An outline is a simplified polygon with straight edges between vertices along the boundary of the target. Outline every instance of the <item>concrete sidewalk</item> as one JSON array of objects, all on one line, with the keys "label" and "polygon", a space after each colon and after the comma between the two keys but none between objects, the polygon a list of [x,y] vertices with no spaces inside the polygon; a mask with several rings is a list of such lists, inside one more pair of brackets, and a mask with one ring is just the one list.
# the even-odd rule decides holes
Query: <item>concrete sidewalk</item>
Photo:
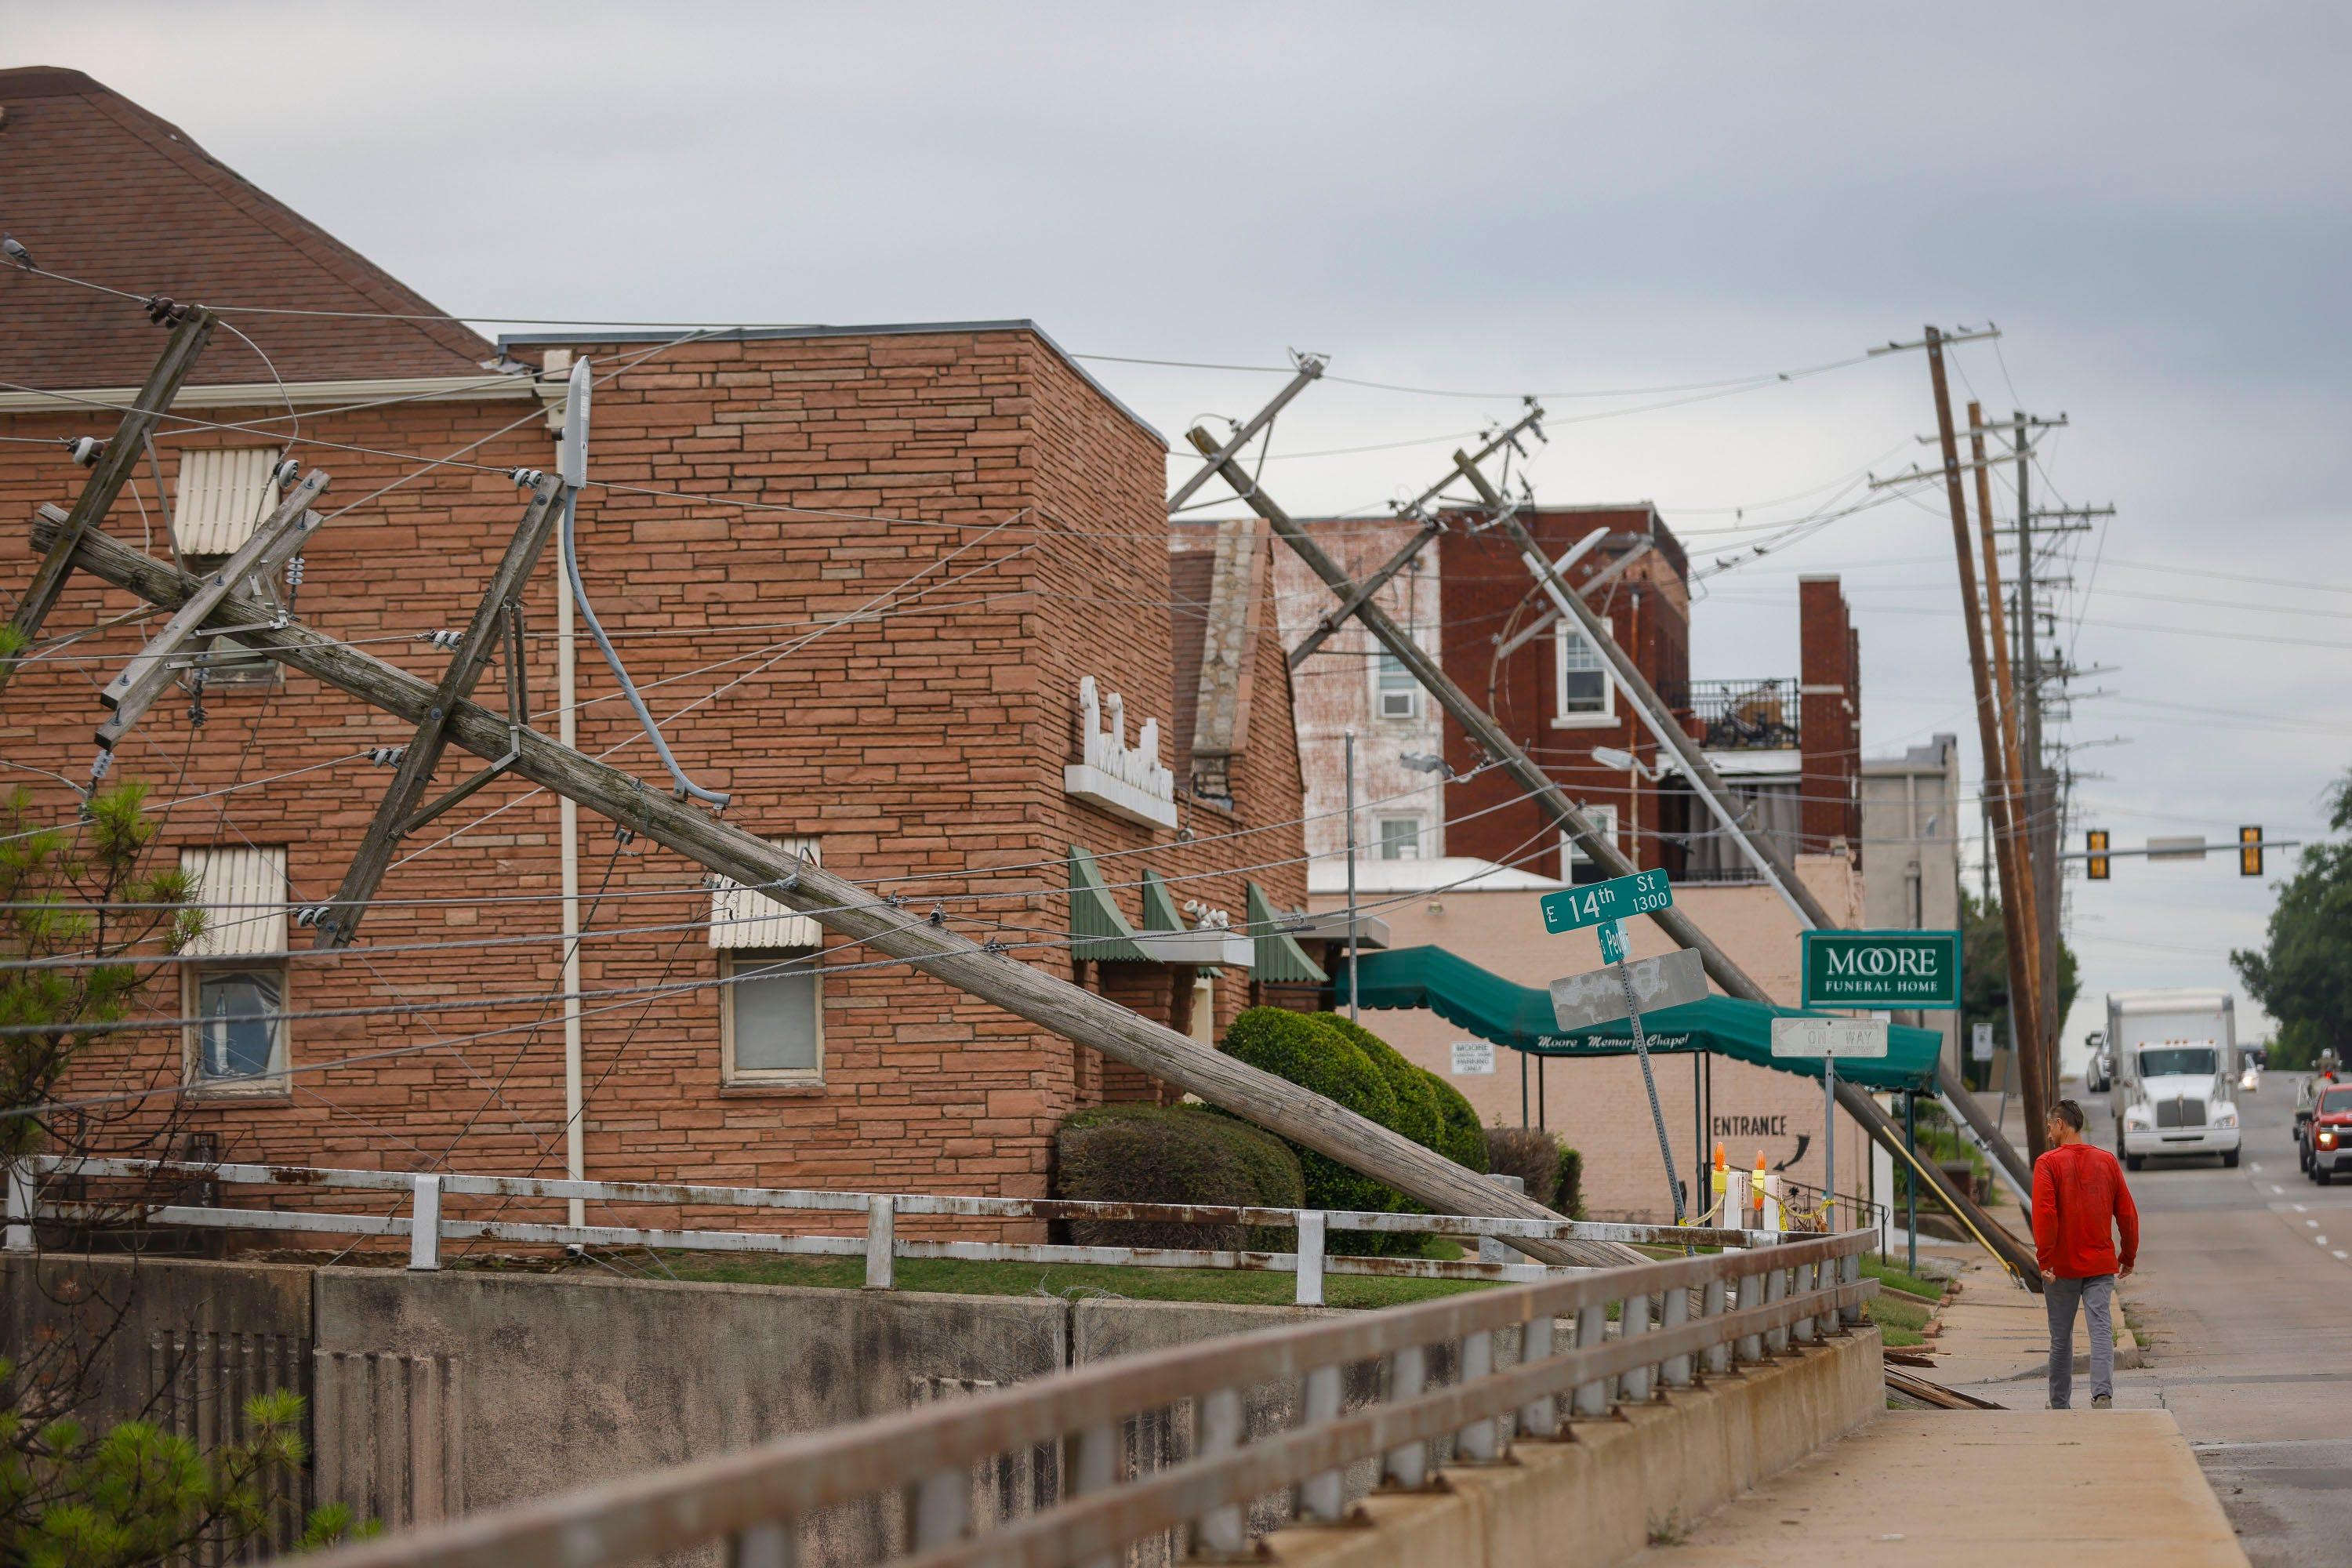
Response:
[{"label": "concrete sidewalk", "polygon": [[[1926,1374],[1946,1385],[2037,1382],[2032,1406],[2042,1405],[2038,1381],[2045,1375],[2048,1360],[2048,1323],[2042,1297],[2021,1290],[1999,1266],[1979,1257],[1964,1263],[1959,1275],[1960,1293],[1942,1307],[1939,1335],[1917,1348],[1935,1356],[1936,1366]],[[2126,1323],[2124,1305],[2130,1283],[2120,1282],[2114,1318],[2116,1369],[2123,1370],[2144,1366],[2146,1354]],[[2090,1368],[2087,1316],[2078,1312],[2074,1333],[2078,1401],[2086,1405],[2090,1395],[2080,1381]],[[1986,1395],[2004,1404],[2013,1403],[1998,1391]]]},{"label": "concrete sidewalk", "polygon": [[1730,1504],[1675,1545],[1655,1545],[1632,1560],[1644,1568],[1772,1568],[1778,1564],[1885,1563],[1907,1568],[1977,1568],[1990,1563],[2008,1568],[2243,1568],[2248,1560],[2171,1415],[2162,1411],[1890,1411],[1863,1431],[1822,1451]]}]

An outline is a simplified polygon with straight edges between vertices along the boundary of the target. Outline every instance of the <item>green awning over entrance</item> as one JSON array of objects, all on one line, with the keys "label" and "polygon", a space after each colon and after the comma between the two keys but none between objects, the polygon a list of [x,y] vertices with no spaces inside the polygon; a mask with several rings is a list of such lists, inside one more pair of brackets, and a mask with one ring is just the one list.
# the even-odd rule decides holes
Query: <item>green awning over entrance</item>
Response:
[{"label": "green awning over entrance", "polygon": [[[1359,954],[1358,963],[1363,1008],[1426,1008],[1473,1035],[1513,1049],[1546,1057],[1591,1057],[1632,1054],[1631,1026],[1626,1021],[1563,1034],[1557,1026],[1549,990],[1517,984],[1435,945]],[[1654,1052],[1675,1053],[1702,1050],[1811,1078],[1822,1077],[1819,1058],[1772,1057],[1769,1028],[1773,1017],[1808,1016],[1801,1009],[1776,1008],[1738,999],[1711,995],[1702,1000],[1642,1016],[1648,1047]],[[1838,1078],[1881,1089],[1932,1088],[1942,1037],[1933,1030],[1891,1025],[1886,1058],[1841,1058]],[[1334,975],[1335,1008],[1344,1008],[1349,995],[1345,970]]]}]

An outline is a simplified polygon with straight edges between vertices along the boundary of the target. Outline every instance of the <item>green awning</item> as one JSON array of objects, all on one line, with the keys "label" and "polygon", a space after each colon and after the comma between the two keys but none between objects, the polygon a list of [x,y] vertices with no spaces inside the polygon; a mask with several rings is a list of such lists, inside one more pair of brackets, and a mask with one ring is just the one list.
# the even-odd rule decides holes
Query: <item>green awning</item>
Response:
[{"label": "green awning", "polygon": [[1082,847],[1071,845],[1068,857],[1070,914],[1073,956],[1098,962],[1151,962],[1137,940],[1137,932],[1119,911],[1092,853]]},{"label": "green awning", "polygon": [[1254,881],[1246,883],[1246,929],[1255,941],[1255,962],[1253,977],[1260,983],[1289,984],[1323,984],[1329,979],[1322,968],[1313,962],[1296,940],[1280,928],[1292,918],[1276,910],[1262,888]]},{"label": "green awning", "polygon": [[[1563,1035],[1557,1026],[1549,990],[1517,984],[1435,945],[1360,954],[1357,963],[1362,1006],[1369,1008],[1426,1008],[1472,1034],[1509,1048],[1546,1057],[1588,1057],[1632,1054],[1631,1026],[1625,1021]],[[1773,1057],[1770,1048],[1770,1024],[1773,1017],[1809,1016],[1800,1009],[1777,1008],[1739,999],[1712,996],[1642,1016],[1649,1050],[1670,1053],[1703,1050],[1817,1079],[1822,1074],[1819,1058]],[[1942,1037],[1934,1030],[1890,1025],[1887,1058],[1840,1059],[1838,1077],[1876,1089],[1932,1088]],[[1337,1008],[1349,999],[1345,973],[1335,978]]]}]

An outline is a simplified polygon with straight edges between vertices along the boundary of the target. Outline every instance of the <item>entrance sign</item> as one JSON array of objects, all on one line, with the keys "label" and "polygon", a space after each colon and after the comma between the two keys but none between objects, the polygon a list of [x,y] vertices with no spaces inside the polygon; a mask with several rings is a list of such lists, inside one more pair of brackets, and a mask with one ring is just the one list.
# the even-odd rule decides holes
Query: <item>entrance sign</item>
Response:
[{"label": "entrance sign", "polygon": [[1955,1010],[1961,1005],[1961,937],[1959,931],[1808,930],[1801,934],[1803,1006]]},{"label": "entrance sign", "polygon": [[1774,1058],[1793,1057],[1814,1058],[1883,1058],[1887,1054],[1888,1025],[1885,1019],[1777,1017],[1771,1022],[1771,1048]]},{"label": "entrance sign", "polygon": [[1558,1026],[1563,1032],[1595,1027],[1628,1016],[1624,983],[1629,980],[1638,1007],[1644,1013],[1703,1000],[1708,993],[1702,960],[1696,949],[1685,948],[1671,953],[1624,964],[1625,981],[1621,981],[1615,966],[1553,981],[1549,988]]},{"label": "entrance sign", "polygon": [[1491,1042],[1481,1040],[1464,1040],[1454,1042],[1451,1047],[1451,1076],[1492,1075],[1495,1070],[1495,1047]]},{"label": "entrance sign", "polygon": [[1542,897],[1540,904],[1547,931],[1555,934],[1668,908],[1673,903],[1668,876],[1664,870],[1649,870],[1601,882],[1572,888]]}]

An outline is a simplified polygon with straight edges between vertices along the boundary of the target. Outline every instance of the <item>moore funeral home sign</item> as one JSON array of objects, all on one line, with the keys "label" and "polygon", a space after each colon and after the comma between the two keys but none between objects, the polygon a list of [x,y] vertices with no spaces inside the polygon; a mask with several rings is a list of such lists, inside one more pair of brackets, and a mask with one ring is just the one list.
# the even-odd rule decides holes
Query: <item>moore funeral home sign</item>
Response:
[{"label": "moore funeral home sign", "polygon": [[1952,1010],[1960,1006],[1961,937],[1958,931],[1809,930],[1801,933],[1802,1006]]}]

